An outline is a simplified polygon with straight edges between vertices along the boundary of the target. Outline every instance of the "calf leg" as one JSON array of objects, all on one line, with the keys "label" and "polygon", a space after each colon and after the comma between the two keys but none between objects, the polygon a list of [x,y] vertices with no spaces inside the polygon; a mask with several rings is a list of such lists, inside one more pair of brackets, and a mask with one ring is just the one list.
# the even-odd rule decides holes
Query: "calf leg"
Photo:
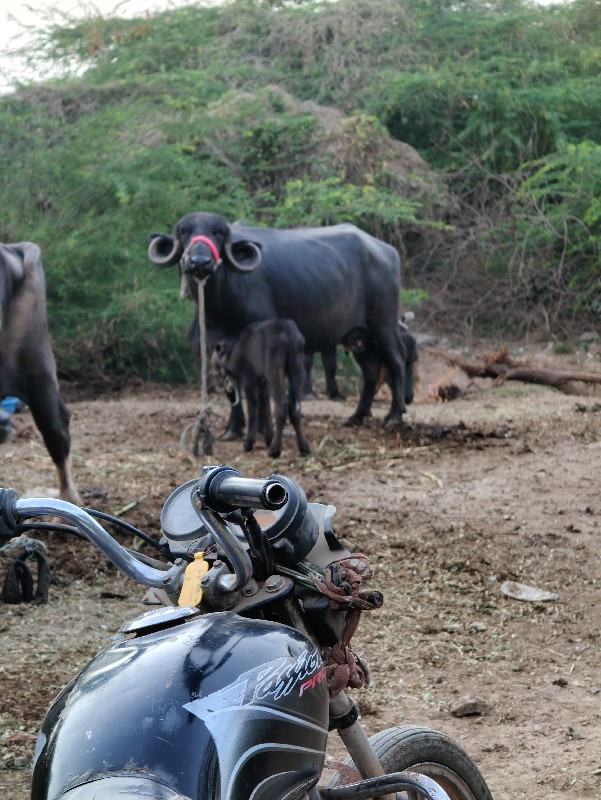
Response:
[{"label": "calf leg", "polygon": [[371,337],[366,337],[362,348],[352,352],[362,372],[362,389],[356,410],[350,418],[344,423],[346,427],[363,425],[364,418],[370,414],[371,407],[378,383],[381,363],[381,357],[379,349]]},{"label": "calf leg", "polygon": [[402,416],[405,411],[404,395],[405,387],[405,366],[407,359],[406,350],[397,325],[391,330],[381,326],[373,329],[373,334],[389,373],[392,396],[391,406],[385,421],[385,427],[392,428],[400,426],[402,422]]},{"label": "calf leg", "polygon": [[60,498],[81,506],[82,502],[78,493],[72,476],[70,452],[70,446],[69,423],[70,415],[60,395],[57,383],[54,376],[36,376],[36,379],[29,382],[26,400],[36,424],[42,436],[47,449],[57,469],[59,484]]},{"label": "calf leg", "polygon": [[275,429],[273,438],[270,446],[268,452],[271,457],[276,458],[280,456],[281,452],[283,429],[287,418],[288,406],[284,384],[283,371],[278,370],[278,374],[271,376],[270,385],[271,394],[273,399],[275,420]]},{"label": "calf leg", "polygon": [[302,384],[303,363],[302,356],[303,349],[300,344],[295,348],[293,341],[289,346],[288,374],[289,382],[288,411],[290,419],[296,434],[298,448],[301,455],[309,455],[311,451],[309,444],[305,436],[301,426],[301,410],[300,395],[298,389]]},{"label": "calf leg", "polygon": [[405,352],[405,367],[404,394],[405,404],[408,405],[412,403],[414,399],[415,385],[415,370],[414,366],[418,359],[418,351],[417,342],[414,336],[403,326],[399,323],[399,329],[401,342]]},{"label": "calf leg", "polygon": [[273,426],[271,414],[269,392],[268,387],[265,383],[261,383],[259,391],[259,431],[262,425],[266,446],[269,447],[273,440]]},{"label": "calf leg", "polygon": [[309,455],[311,452],[310,446],[306,438],[302,429],[300,403],[290,399],[288,406],[288,410],[291,422],[295,431],[299,451],[301,455]]},{"label": "calf leg", "polygon": [[414,361],[407,360],[405,364],[404,393],[405,405],[409,405],[414,401]]},{"label": "calf leg", "polygon": [[304,353],[304,368],[302,386],[303,387],[302,392],[304,398],[309,399],[315,399],[316,395],[312,385],[311,373],[313,364],[313,353]]},{"label": "calf leg", "polygon": [[343,400],[344,396],[337,385],[336,376],[337,365],[336,358],[336,348],[321,351],[321,355],[324,368],[327,395],[331,399],[338,399]]},{"label": "calf leg", "polygon": [[357,407],[354,413],[344,423],[344,427],[361,426],[366,416],[369,416],[371,412],[371,407],[377,386],[377,379],[368,378],[364,374],[362,388]]},{"label": "calf leg", "polygon": [[247,403],[248,423],[246,437],[244,443],[244,451],[249,453],[253,449],[256,438],[258,411],[258,388],[255,382],[246,386],[244,391]]}]

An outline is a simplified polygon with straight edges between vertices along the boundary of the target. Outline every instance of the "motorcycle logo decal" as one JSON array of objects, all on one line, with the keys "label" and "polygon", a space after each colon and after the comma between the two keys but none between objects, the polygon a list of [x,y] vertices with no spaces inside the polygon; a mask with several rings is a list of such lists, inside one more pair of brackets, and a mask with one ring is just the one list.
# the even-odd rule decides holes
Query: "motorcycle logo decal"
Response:
[{"label": "motorcycle logo decal", "polygon": [[229,707],[251,705],[270,698],[276,701],[291,694],[299,684],[298,695],[302,696],[307,690],[312,689],[325,678],[325,670],[322,666],[318,652],[304,652],[293,662],[285,657],[278,658],[243,673],[236,681],[209,695],[186,704],[184,708],[202,719],[209,713],[219,711]]}]

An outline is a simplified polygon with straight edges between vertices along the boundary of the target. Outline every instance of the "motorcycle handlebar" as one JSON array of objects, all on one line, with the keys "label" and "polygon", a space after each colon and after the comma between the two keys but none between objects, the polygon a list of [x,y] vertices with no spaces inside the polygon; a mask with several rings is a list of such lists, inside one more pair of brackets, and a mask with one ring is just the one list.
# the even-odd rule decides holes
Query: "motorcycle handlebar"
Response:
[{"label": "motorcycle handlebar", "polygon": [[[234,573],[223,577],[220,583],[222,590],[230,592],[238,590],[244,586],[252,574],[252,564],[246,549],[219,516],[243,508],[281,509],[289,501],[289,486],[276,476],[265,479],[248,479],[229,466],[204,467],[203,475],[197,483],[194,492],[200,504],[199,515],[227,555]],[[81,508],[62,500],[42,498],[20,499],[14,490],[0,490],[0,539],[15,536],[19,520],[33,516],[56,516],[73,525],[109,559],[122,572],[143,585],[164,589],[171,594],[179,590],[186,564],[176,563],[164,571],[141,562],[110,535],[94,518]]]},{"label": "motorcycle handlebar", "polygon": [[195,491],[204,508],[223,513],[242,508],[260,508],[268,510],[279,510],[288,502],[288,490],[284,483],[273,477],[265,479],[257,479],[245,478],[237,471],[229,467],[210,467],[205,469],[204,474],[197,483]]},{"label": "motorcycle handlebar", "polygon": [[[82,509],[68,502],[59,499],[37,498],[19,499],[17,494],[11,490],[0,490],[0,496],[8,501],[2,504],[4,527],[11,526],[21,519],[33,516],[55,516],[74,526],[108,558],[122,572],[143,585],[176,591],[178,588],[183,567],[174,565],[167,570],[161,570],[143,563],[122,546],[92,517]],[[4,537],[9,532],[3,532]],[[15,530],[11,535],[17,535]],[[8,497],[7,492],[11,493]]]}]

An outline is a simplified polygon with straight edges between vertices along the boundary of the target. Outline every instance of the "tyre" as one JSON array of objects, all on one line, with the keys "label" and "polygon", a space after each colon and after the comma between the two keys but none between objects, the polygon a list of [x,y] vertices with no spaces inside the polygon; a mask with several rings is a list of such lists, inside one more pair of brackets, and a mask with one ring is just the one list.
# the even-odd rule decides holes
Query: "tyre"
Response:
[{"label": "tyre", "polygon": [[[425,728],[414,726],[399,726],[382,731],[370,737],[370,742],[386,773],[398,772],[408,769],[425,775],[434,780],[442,787],[452,800],[492,800],[492,796],[479,770],[462,748],[446,735]],[[330,783],[330,787],[336,786],[339,780],[338,774]],[[354,766],[352,759],[348,758],[345,763]]]}]

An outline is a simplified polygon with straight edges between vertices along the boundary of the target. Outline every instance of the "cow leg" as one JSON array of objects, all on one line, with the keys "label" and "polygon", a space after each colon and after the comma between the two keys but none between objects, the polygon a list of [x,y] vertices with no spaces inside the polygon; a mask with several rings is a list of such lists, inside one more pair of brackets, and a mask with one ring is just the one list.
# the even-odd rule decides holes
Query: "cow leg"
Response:
[{"label": "cow leg", "polygon": [[248,424],[246,437],[244,441],[244,451],[249,453],[253,449],[256,438],[258,411],[258,387],[255,381],[245,387],[245,393],[247,404]]},{"label": "cow leg", "polygon": [[336,359],[336,347],[322,351],[321,354],[324,369],[327,397],[334,400],[345,400],[344,395],[339,388],[336,379],[337,364]]},{"label": "cow leg", "polygon": [[304,399],[316,399],[316,394],[313,388],[311,374],[313,363],[313,353],[304,353],[304,364],[303,381],[301,385],[303,386],[302,394]]},{"label": "cow leg", "polygon": [[81,505],[82,501],[77,491],[72,475],[70,452],[70,446],[69,423],[70,415],[60,395],[58,387],[53,376],[35,376],[35,379],[29,382],[26,400],[36,425],[42,436],[47,449],[57,469],[59,484],[59,492],[60,498],[76,504]]}]

